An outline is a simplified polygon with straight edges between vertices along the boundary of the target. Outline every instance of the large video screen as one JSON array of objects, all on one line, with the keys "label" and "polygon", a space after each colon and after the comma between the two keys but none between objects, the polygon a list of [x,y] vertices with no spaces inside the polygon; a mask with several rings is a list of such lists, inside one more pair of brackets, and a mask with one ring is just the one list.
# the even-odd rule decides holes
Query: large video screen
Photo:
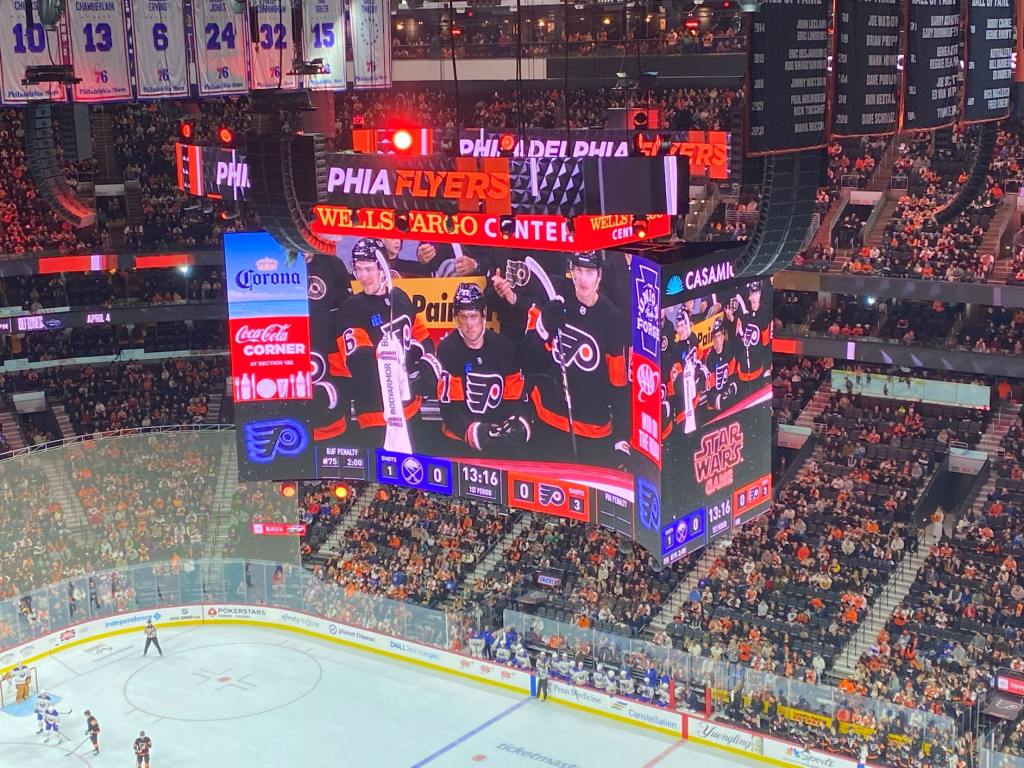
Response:
[{"label": "large video screen", "polygon": [[771,283],[765,279],[710,288],[708,293],[662,309],[661,361],[664,390],[662,512],[660,523],[660,554],[666,564],[682,558],[768,510],[771,497]]},{"label": "large video screen", "polygon": [[[633,537],[636,478],[657,491],[661,458],[658,374],[659,271],[650,261],[611,250],[569,253],[435,243],[415,240],[342,237],[335,255],[286,253],[266,234],[226,235],[225,240],[241,479],[343,479],[366,480],[470,497],[612,527]],[[301,281],[309,310],[305,317],[294,317],[295,281]],[[297,359],[308,352],[308,377]]]}]

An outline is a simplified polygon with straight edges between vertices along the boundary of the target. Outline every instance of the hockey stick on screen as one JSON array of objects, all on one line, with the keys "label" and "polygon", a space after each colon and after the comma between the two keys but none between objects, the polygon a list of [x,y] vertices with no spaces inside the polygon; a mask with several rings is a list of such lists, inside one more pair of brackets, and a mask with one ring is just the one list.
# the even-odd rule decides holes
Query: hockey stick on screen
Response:
[{"label": "hockey stick on screen", "polygon": [[[566,401],[569,429],[574,462],[579,463],[579,457],[571,396],[566,367],[562,350],[561,327],[555,331],[554,344],[554,357],[559,367]],[[532,256],[526,256],[524,262],[531,274],[535,276],[541,284],[549,300],[554,301],[558,295],[549,277],[540,264]]]}]

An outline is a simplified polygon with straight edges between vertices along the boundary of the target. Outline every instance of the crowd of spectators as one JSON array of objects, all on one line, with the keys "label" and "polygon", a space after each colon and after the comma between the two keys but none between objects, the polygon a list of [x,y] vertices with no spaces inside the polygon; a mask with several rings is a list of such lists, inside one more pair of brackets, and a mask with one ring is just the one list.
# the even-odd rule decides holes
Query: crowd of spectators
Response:
[{"label": "crowd of spectators", "polygon": [[[398,122],[437,127],[454,127],[457,119],[456,103],[453,94],[438,88],[420,88],[408,91],[336,93],[336,120],[340,129],[360,125],[371,128],[392,125]],[[540,128],[556,128],[565,126],[565,99],[562,89],[530,88],[523,90],[521,101],[515,90],[511,89],[483,94],[462,94],[461,117],[463,126],[497,129]],[[737,90],[722,88],[656,88],[638,102],[662,110],[662,123],[677,130],[729,130],[735,110],[739,108],[740,95]],[[606,126],[609,108],[626,107],[631,94],[618,88],[572,88],[569,103],[569,123],[571,128],[602,128]]]},{"label": "crowd of spectators", "polygon": [[886,224],[881,247],[863,247],[843,268],[854,273],[958,282],[987,282],[993,270],[996,254],[981,251],[983,239],[1007,189],[1020,185],[1021,173],[1018,157],[1021,144],[1019,134],[1013,131],[1000,130],[982,191],[952,218],[939,220],[942,210],[949,205],[968,181],[970,169],[963,160],[978,154],[978,133],[975,128],[954,130],[949,141],[936,148],[931,134],[911,134],[903,138],[893,169],[894,180],[906,179],[906,192],[900,197],[892,219]]},{"label": "crowd of spectators", "polygon": [[[699,28],[688,28],[684,19],[665,19],[663,24],[653,24],[650,16],[643,28],[630,29],[623,34],[618,17],[604,16],[604,24],[572,30],[568,35],[568,54],[573,57],[644,55],[670,55],[696,53],[729,53],[743,50],[744,40],[740,16],[733,12],[717,10],[707,16],[689,17],[692,22],[699,22]],[[455,46],[456,58],[514,58],[520,46],[511,17],[503,18],[486,14],[478,17],[464,16],[457,23],[458,34]],[[449,30],[430,16],[418,19],[415,13],[397,17],[393,32],[393,56],[398,59],[449,59],[452,55],[452,39]],[[525,57],[551,57],[565,55],[565,32],[538,15],[536,24],[525,22],[520,54]],[[557,16],[559,25],[562,19],[560,10]]]},{"label": "crowd of spectators", "polygon": [[433,607],[455,594],[462,578],[509,530],[513,521],[509,511],[469,500],[453,500],[413,490],[389,489],[378,494],[370,504],[361,508],[357,522],[348,532],[341,551],[331,553],[326,564],[316,566],[323,578],[341,586],[348,592],[355,591]]},{"label": "crowd of spectators", "polygon": [[772,411],[774,424],[793,424],[824,381],[829,379],[833,363],[832,358],[812,358],[775,354],[773,358],[773,394]]},{"label": "crowd of spectators", "polygon": [[211,392],[223,391],[228,362],[223,358],[178,358],[156,362],[124,361],[102,366],[94,365],[42,368],[0,375],[0,398],[16,392],[44,391],[51,404],[62,403],[76,433],[87,434],[126,429],[203,423],[208,416]]},{"label": "crowd of spectators", "polygon": [[1016,356],[1024,355],[1024,311],[1018,308],[996,307],[983,307],[965,320],[953,343],[959,349],[996,354],[1004,354]]}]

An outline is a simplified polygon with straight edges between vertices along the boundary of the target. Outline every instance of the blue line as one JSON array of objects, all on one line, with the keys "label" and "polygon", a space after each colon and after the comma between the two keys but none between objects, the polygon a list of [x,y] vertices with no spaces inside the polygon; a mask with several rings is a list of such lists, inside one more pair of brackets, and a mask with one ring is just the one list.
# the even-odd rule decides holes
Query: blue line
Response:
[{"label": "blue line", "polygon": [[488,728],[500,720],[510,715],[532,699],[526,698],[509,707],[490,719],[479,725],[422,760],[414,764],[411,768],[421,768],[452,749],[461,744],[473,736]]}]

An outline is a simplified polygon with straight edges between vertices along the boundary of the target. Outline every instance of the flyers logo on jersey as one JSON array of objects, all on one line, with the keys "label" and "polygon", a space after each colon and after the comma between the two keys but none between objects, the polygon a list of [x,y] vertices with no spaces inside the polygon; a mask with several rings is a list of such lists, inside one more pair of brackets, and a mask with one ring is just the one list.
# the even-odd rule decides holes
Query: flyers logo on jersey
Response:
[{"label": "flyers logo on jersey", "polygon": [[747,323],[743,329],[742,342],[747,347],[752,347],[760,345],[761,331],[759,327],[753,323]]},{"label": "flyers logo on jersey", "polygon": [[478,415],[483,414],[501,404],[504,391],[504,379],[500,374],[492,373],[469,372],[465,378],[465,399],[468,409],[473,413]]},{"label": "flyers logo on jersey", "polygon": [[597,368],[600,361],[600,351],[596,339],[589,333],[571,324],[565,324],[556,338],[556,344],[552,351],[554,357],[557,363],[560,359],[566,367],[575,366],[585,372],[592,372]]},{"label": "flyers logo on jersey", "polygon": [[408,349],[412,340],[412,321],[409,316],[403,314],[388,322],[383,323],[380,327],[382,334],[393,334],[396,338],[400,339],[404,348]]}]

